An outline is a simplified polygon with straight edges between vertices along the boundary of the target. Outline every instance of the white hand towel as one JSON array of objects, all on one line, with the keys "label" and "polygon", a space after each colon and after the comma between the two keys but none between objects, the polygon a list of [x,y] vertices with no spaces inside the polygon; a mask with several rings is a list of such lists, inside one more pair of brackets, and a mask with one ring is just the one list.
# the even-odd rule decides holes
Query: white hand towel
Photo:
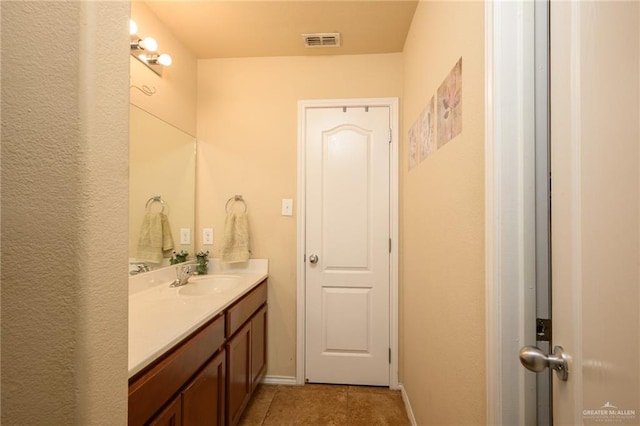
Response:
[{"label": "white hand towel", "polygon": [[168,219],[165,214],[157,213],[146,213],[141,226],[139,237],[137,259],[147,262],[156,263],[161,263],[164,255],[169,255],[174,246]]},{"label": "white hand towel", "polygon": [[221,262],[234,263],[247,261],[250,255],[249,242],[249,238],[248,217],[246,212],[233,212],[227,214],[225,221],[224,234],[221,249]]}]

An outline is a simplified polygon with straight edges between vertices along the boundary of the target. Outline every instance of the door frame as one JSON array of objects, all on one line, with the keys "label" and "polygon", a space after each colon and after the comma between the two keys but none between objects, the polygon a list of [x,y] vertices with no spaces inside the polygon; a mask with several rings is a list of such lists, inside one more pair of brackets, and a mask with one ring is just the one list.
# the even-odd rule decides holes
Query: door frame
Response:
[{"label": "door frame", "polygon": [[506,2],[487,0],[485,4],[485,264],[486,330],[486,408],[487,424],[511,424],[536,425],[536,388],[535,377],[525,371],[518,361],[518,352],[522,346],[535,343],[535,137],[534,2]]},{"label": "door frame", "polygon": [[345,99],[302,100],[298,102],[298,153],[297,164],[297,252],[296,256],[297,266],[296,277],[297,281],[296,384],[301,385],[305,384],[305,318],[306,314],[305,293],[305,264],[304,260],[306,235],[305,209],[306,189],[305,175],[306,171],[306,155],[305,144],[306,122],[306,110],[313,108],[375,106],[390,108],[391,141],[390,162],[390,229],[392,241],[390,259],[390,288],[389,301],[390,305],[389,332],[391,352],[391,360],[389,372],[389,381],[391,389],[399,389],[398,376],[399,298],[398,292],[399,280],[399,263],[398,258],[399,236],[399,98],[354,98]]}]

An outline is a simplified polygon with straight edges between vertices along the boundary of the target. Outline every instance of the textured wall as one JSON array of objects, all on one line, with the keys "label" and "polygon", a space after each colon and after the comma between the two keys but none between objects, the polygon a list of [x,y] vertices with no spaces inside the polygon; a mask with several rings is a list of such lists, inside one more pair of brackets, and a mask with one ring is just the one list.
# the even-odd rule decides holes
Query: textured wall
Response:
[{"label": "textured wall", "polygon": [[127,222],[127,144],[128,110],[127,94],[128,54],[126,25],[129,12],[127,2],[2,2],[2,213],[1,217],[2,347],[2,424],[122,424],[126,423],[127,373],[127,276],[126,266]]},{"label": "textured wall", "polygon": [[[482,2],[437,2],[423,1],[418,6],[404,49],[403,139],[401,154],[401,331],[401,379],[409,396],[418,424],[459,425],[485,424],[484,203],[484,7]],[[409,172],[407,159],[407,132],[460,57],[462,57],[462,133]]]},{"label": "textured wall", "polygon": [[202,227],[215,227],[213,253],[217,257],[223,228],[225,201],[234,194],[243,194],[248,203],[252,238],[253,258],[269,258],[269,375],[294,376],[296,348],[296,217],[281,216],[281,198],[293,198],[296,203],[298,100],[361,97],[400,97],[402,88],[402,54],[324,57],[290,57],[200,60],[198,71],[198,106],[197,223]]}]

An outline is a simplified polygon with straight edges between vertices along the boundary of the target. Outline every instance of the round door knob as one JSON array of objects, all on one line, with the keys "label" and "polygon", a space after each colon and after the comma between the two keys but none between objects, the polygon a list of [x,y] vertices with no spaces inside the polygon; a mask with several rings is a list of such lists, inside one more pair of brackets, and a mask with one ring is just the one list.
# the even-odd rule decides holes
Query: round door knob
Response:
[{"label": "round door knob", "polygon": [[548,359],[547,355],[542,352],[539,348],[530,346],[525,346],[520,350],[519,355],[520,361],[523,366],[529,370],[538,373],[544,371],[548,366]]},{"label": "round door knob", "polygon": [[318,262],[318,256],[314,254],[313,254],[309,256],[309,259],[310,263],[315,264]]},{"label": "round door knob", "polygon": [[541,350],[534,346],[525,346],[520,350],[519,355],[520,361],[523,366],[531,371],[538,373],[543,371],[548,367],[556,371],[559,379],[563,381],[567,381],[569,372],[568,369],[568,357],[564,352],[562,346],[555,346],[552,354],[547,355]]}]

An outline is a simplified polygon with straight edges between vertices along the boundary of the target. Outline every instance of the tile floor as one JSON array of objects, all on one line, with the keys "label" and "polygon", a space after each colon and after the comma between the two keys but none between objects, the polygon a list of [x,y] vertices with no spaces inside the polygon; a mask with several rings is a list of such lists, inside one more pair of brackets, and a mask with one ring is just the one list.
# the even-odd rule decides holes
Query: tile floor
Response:
[{"label": "tile floor", "polygon": [[338,385],[319,385],[313,384],[301,386],[262,385],[255,392],[240,421],[240,426],[278,425],[276,426],[297,425],[369,426],[374,425],[390,425],[397,426],[410,424],[400,392],[384,388]]}]

